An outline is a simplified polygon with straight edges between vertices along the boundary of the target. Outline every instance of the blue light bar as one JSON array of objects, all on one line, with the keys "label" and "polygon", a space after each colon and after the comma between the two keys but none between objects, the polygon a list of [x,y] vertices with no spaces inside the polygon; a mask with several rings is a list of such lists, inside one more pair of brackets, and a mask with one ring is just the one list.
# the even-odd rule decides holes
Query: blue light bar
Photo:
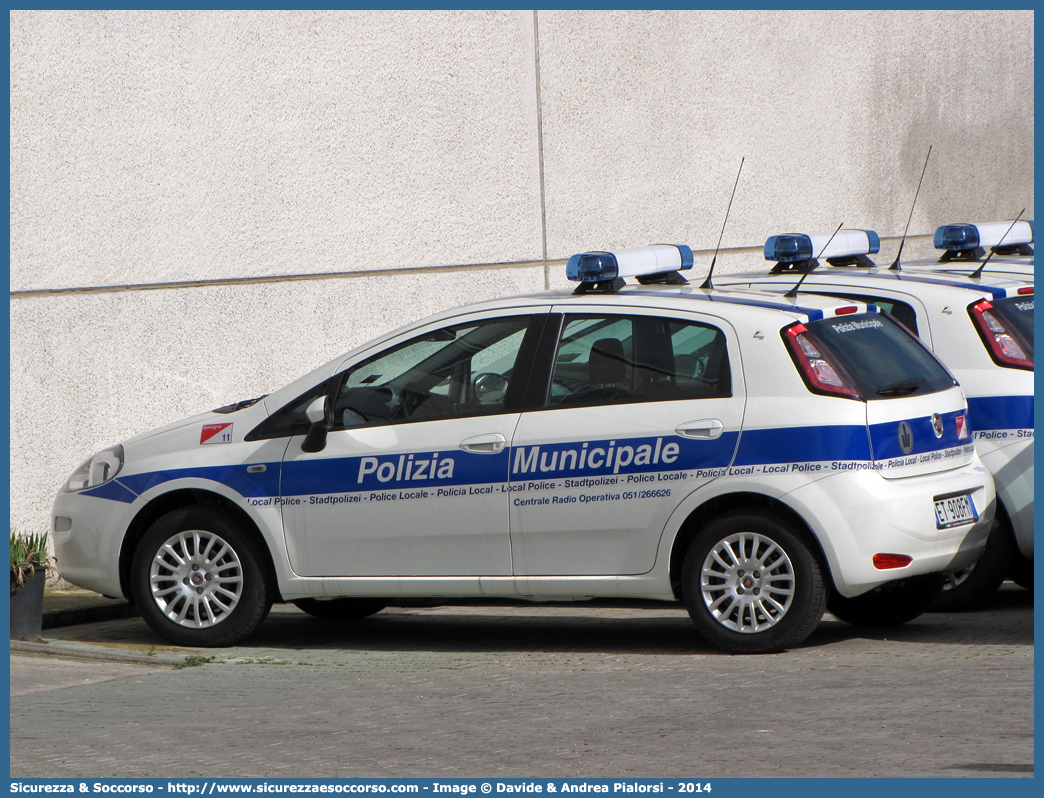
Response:
[{"label": "blue light bar", "polygon": [[838,231],[831,239],[831,234],[816,234],[812,235],[796,233],[772,236],[767,239],[764,248],[764,256],[766,260],[783,263],[798,262],[822,257],[829,258],[841,258],[878,253],[880,249],[880,238],[874,230],[851,229]]},{"label": "blue light bar", "polygon": [[813,246],[810,237],[804,234],[785,234],[769,237],[766,241],[764,247],[764,256],[766,260],[780,262],[794,262],[812,259]]},{"label": "blue light bar", "polygon": [[597,251],[572,255],[567,262],[567,276],[569,280],[583,282],[601,282],[630,276],[634,277],[692,269],[693,255],[691,249],[684,245],[653,245],[648,247],[612,252]]},{"label": "blue light bar", "polygon": [[1012,246],[1034,243],[1033,220],[1015,222],[977,223],[964,223],[940,226],[934,233],[933,242],[936,249],[951,251],[963,251],[1001,246]]}]

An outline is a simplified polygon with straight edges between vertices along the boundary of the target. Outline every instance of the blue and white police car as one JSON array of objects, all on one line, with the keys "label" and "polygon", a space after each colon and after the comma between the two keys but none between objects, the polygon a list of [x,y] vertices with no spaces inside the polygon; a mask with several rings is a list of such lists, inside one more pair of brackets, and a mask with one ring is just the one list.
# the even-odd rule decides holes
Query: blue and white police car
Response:
[{"label": "blue and white police car", "polygon": [[702,636],[730,652],[775,652],[805,640],[821,619],[827,597],[852,622],[901,623],[919,614],[938,587],[939,574],[974,562],[985,546],[996,506],[993,479],[975,452],[964,394],[946,367],[905,327],[863,301],[708,290],[688,286],[680,273],[693,265],[689,247],[660,245],[636,250],[575,255],[567,266],[577,289],[490,301],[435,315],[364,345],[265,397],[223,407],[132,438],[92,456],[69,478],[53,504],[57,565],[66,580],[106,595],[132,597],[155,632],[180,645],[229,646],[255,630],[274,601],[291,602],[321,618],[362,618],[403,597],[575,600],[605,597],[683,601]]},{"label": "blue and white police car", "polygon": [[[878,307],[916,334],[938,355],[956,377],[968,398],[971,425],[978,453],[995,477],[999,500],[997,524],[984,557],[972,567],[950,573],[935,607],[946,610],[972,607],[994,591],[1008,575],[1024,586],[1032,587],[1034,496],[1033,404],[1034,286],[1029,282],[1006,279],[1004,275],[984,273],[974,279],[962,274],[945,274],[922,267],[877,268],[868,257],[880,250],[880,240],[873,230],[841,230],[832,240],[830,235],[785,234],[770,237],[764,246],[765,259],[775,264],[770,270],[715,276],[715,285],[792,293],[800,284],[798,296],[805,300],[811,294],[858,300]],[[1007,222],[956,232],[941,227],[935,238],[950,249],[961,245],[957,239],[993,246],[1007,231],[1017,239],[1032,237],[1032,229]]]}]

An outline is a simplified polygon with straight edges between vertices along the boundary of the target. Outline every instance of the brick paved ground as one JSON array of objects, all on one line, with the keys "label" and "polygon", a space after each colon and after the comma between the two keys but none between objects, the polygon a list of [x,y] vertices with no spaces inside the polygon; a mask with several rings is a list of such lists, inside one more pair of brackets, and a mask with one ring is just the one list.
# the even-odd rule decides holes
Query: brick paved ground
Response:
[{"label": "brick paved ground", "polygon": [[[969,776],[1033,776],[1033,615],[1031,594],[1008,585],[987,611],[957,615],[928,614],[900,629],[869,635],[828,617],[806,645],[781,655],[749,657],[723,655],[697,639],[683,610],[530,607],[495,608],[453,607],[387,611],[365,622],[339,627],[320,623],[291,609],[276,610],[247,646],[209,653],[228,660],[179,670],[114,665],[94,682],[66,684],[56,674],[48,690],[43,675],[11,700],[11,776],[271,777],[550,777]],[[76,640],[141,651],[159,642],[138,618],[53,631]],[[36,658],[12,656],[12,680]]]}]

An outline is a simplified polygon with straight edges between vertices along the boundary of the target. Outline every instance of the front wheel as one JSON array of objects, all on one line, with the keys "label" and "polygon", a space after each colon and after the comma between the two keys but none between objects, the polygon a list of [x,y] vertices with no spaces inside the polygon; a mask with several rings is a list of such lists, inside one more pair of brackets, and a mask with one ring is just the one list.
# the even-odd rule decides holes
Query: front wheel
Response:
[{"label": "front wheel", "polygon": [[707,524],[694,538],[685,557],[682,575],[682,594],[690,616],[701,635],[710,642],[732,653],[772,653],[796,645],[808,637],[818,624],[824,612],[825,590],[818,565],[805,543],[776,514],[756,509],[728,512]]},{"label": "front wheel", "polygon": [[152,629],[166,639],[178,645],[210,647],[230,646],[248,636],[267,615],[272,603],[271,592],[267,588],[256,545],[232,513],[217,507],[184,507],[164,515],[149,528],[136,549],[132,565],[132,591],[143,618]]},{"label": "front wheel", "polygon": [[943,578],[941,573],[910,577],[886,583],[864,594],[849,599],[834,593],[828,603],[828,610],[840,619],[856,626],[874,628],[898,626],[916,618],[924,612],[941,588]]}]

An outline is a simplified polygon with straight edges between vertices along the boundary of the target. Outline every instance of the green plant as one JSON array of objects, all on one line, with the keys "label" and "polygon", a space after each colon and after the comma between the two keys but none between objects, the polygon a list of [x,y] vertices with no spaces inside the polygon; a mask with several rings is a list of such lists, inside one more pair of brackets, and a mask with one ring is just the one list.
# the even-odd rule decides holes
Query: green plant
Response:
[{"label": "green plant", "polygon": [[24,585],[25,580],[33,576],[37,568],[46,569],[49,563],[47,552],[48,540],[48,532],[40,534],[21,535],[12,533],[10,539],[11,569],[12,578],[19,589]]},{"label": "green plant", "polygon": [[182,669],[192,667],[198,667],[215,661],[216,657],[214,656],[205,657],[200,655],[191,655],[186,657],[184,661],[173,665],[173,669]]}]

